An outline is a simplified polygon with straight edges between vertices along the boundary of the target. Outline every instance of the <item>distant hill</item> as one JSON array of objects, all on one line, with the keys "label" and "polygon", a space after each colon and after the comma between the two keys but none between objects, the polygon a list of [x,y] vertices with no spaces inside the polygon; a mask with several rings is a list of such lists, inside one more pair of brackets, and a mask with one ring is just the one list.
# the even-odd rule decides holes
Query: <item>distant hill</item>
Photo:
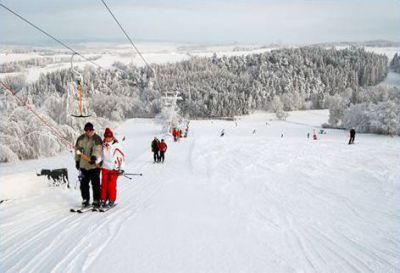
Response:
[{"label": "distant hill", "polygon": [[365,46],[372,47],[400,47],[400,41],[379,40],[371,40],[369,41],[356,42],[352,41],[335,42],[319,43],[313,44],[313,46],[340,46],[352,46],[361,47]]}]

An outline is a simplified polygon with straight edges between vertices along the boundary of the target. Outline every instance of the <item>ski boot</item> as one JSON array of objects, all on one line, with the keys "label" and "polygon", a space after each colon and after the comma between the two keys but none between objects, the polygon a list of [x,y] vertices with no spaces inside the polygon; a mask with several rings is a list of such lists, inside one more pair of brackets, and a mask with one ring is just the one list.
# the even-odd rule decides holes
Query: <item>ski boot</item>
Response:
[{"label": "ski boot", "polygon": [[93,208],[97,208],[96,209],[100,207],[100,202],[96,200],[95,201],[94,200],[92,204]]},{"label": "ski boot", "polygon": [[83,200],[82,203],[82,208],[85,208],[89,206],[90,204],[89,200]]}]

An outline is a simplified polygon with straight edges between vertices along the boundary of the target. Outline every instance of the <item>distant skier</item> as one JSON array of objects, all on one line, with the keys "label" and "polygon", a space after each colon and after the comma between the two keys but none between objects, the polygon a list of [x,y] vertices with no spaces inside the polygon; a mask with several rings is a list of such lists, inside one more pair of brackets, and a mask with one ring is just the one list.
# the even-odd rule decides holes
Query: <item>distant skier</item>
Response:
[{"label": "distant skier", "polygon": [[254,135],[256,133],[256,129],[254,129],[253,132]]},{"label": "distant skier", "polygon": [[175,128],[174,127],[172,133],[174,140],[175,143],[178,139],[178,130]]},{"label": "distant skier", "polygon": [[160,161],[163,163],[165,159],[165,153],[167,149],[167,145],[164,140],[165,139],[161,139],[161,141],[159,145],[160,155]]},{"label": "distant skier", "polygon": [[104,133],[103,150],[102,173],[101,196],[101,207],[113,207],[116,200],[117,194],[117,180],[119,175],[124,173],[125,156],[123,152],[120,144],[117,139],[114,138],[114,134],[110,128],[106,128]]},{"label": "distant skier", "polygon": [[310,133],[308,131],[307,136],[308,140],[310,137]]},{"label": "distant skier", "polygon": [[158,137],[154,137],[154,139],[151,144],[151,149],[153,153],[153,157],[154,163],[158,162],[160,161],[159,148],[160,141],[156,138]]},{"label": "distant skier", "polygon": [[180,128],[177,132],[177,137],[179,142],[181,138],[182,138],[183,134],[181,129]]},{"label": "distant skier", "polygon": [[185,139],[188,135],[189,129],[189,127],[190,121],[188,121],[186,125],[185,131],[184,134]]},{"label": "distant skier", "polygon": [[317,140],[318,138],[317,139],[317,134],[315,130],[313,130],[313,140]]},{"label": "distant skier", "polygon": [[225,132],[223,128],[220,135],[220,137],[223,137],[225,134]]},{"label": "distant skier", "polygon": [[349,144],[354,144],[355,136],[356,132],[355,129],[351,129],[350,132],[350,137],[348,145]]},{"label": "distant skier", "polygon": [[[100,204],[100,169],[97,164],[101,161],[102,151],[102,141],[101,137],[94,132],[94,128],[92,123],[89,122],[85,124],[84,129],[85,133],[78,137],[75,147],[76,155],[75,154],[76,167],[80,172],[81,179],[80,180],[80,187],[82,199],[82,206],[85,207],[89,206],[90,202],[90,188],[89,183],[91,182],[92,186],[93,196],[93,201],[92,205],[97,208]],[[85,156],[91,159],[88,161],[84,159]]]}]

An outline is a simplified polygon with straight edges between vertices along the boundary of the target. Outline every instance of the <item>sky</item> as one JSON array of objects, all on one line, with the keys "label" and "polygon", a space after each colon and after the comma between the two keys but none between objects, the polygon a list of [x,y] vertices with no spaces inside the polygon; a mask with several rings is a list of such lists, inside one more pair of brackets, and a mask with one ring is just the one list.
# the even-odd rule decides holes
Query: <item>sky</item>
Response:
[{"label": "sky", "polygon": [[[279,0],[186,0],[104,0],[134,41],[153,41],[222,44],[238,43],[243,44],[307,44],[325,42],[383,40],[400,41],[400,0]],[[0,0],[0,2],[63,41],[90,42],[102,41],[126,42],[124,36],[100,0]],[[48,38],[0,6],[0,44],[34,44],[51,42]]]}]

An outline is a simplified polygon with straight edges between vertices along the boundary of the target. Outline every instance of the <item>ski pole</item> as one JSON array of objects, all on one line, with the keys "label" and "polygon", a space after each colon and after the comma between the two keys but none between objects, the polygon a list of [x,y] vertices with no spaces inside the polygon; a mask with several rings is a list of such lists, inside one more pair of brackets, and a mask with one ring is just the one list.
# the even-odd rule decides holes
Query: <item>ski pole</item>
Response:
[{"label": "ski pole", "polygon": [[143,174],[141,173],[124,173],[124,175],[133,176],[143,176]]},{"label": "ski pole", "polygon": [[132,180],[132,178],[124,174],[123,173],[123,177],[128,178],[126,179]]},{"label": "ski pole", "polygon": [[74,189],[78,188],[77,187],[78,181],[81,182],[83,177],[82,171],[80,170],[79,169],[78,179],[76,179],[76,183]]}]

